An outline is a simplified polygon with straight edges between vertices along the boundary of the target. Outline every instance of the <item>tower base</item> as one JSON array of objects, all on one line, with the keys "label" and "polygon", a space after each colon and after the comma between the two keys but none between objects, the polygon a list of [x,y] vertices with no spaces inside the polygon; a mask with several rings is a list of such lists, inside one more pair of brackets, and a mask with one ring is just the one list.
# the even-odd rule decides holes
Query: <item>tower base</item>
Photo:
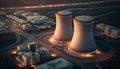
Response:
[{"label": "tower base", "polygon": [[98,47],[98,49],[96,51],[88,53],[77,53],[73,51],[71,51],[67,49],[69,45],[69,41],[68,43],[65,43],[61,44],[63,43],[59,44],[52,44],[55,42],[51,43],[50,40],[51,36],[53,35],[53,31],[48,31],[41,33],[38,39],[38,44],[41,46],[43,46],[56,53],[57,55],[69,60],[73,62],[78,62],[76,63],[83,61],[84,62],[88,61],[86,62],[96,62],[106,60],[110,58],[110,56],[111,58],[114,52],[112,46],[109,46],[111,45],[101,40],[97,39],[94,40],[96,40],[96,44]]}]

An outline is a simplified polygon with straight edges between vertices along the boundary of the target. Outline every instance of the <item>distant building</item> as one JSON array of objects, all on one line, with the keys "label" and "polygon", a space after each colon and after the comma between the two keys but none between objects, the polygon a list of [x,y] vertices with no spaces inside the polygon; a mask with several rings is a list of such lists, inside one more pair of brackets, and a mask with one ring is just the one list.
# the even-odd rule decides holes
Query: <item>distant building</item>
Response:
[{"label": "distant building", "polygon": [[34,27],[30,24],[29,23],[21,25],[21,28],[24,30],[32,30],[33,28],[31,27]]},{"label": "distant building", "polygon": [[25,45],[19,45],[21,46],[17,46],[17,51],[20,52],[24,52],[28,51],[28,47]]},{"label": "distant building", "polygon": [[23,45],[17,46],[17,51],[20,52],[29,52],[27,51],[32,52],[36,52],[37,48],[37,46],[36,42],[31,42],[26,45]]},{"label": "distant building", "polygon": [[24,13],[24,11],[17,11],[12,14],[17,15],[18,15],[22,13]]},{"label": "distant building", "polygon": [[63,58],[59,58],[54,60],[53,60],[49,62],[43,63],[45,64],[38,65],[34,68],[36,69],[73,69],[73,67],[72,63],[71,63]]},{"label": "distant building", "polygon": [[105,28],[105,24],[103,23],[98,24],[96,25],[96,29],[101,30],[99,31],[104,31]]},{"label": "distant building", "polygon": [[20,23],[21,24],[28,23],[26,21],[16,16],[12,15],[6,15],[6,17],[8,17],[10,19]]},{"label": "distant building", "polygon": [[27,47],[28,45],[28,50],[32,52],[36,52],[38,48],[36,42],[32,42],[28,43]]},{"label": "distant building", "polygon": [[13,15],[6,15],[6,17],[16,22],[17,22],[17,23],[21,29],[27,31],[38,30],[51,28],[51,26],[55,25],[55,21],[54,23],[53,19],[49,19],[48,17],[38,14],[40,13],[33,12],[27,11],[29,12],[23,11],[16,11],[16,13],[15,11]]},{"label": "distant building", "polygon": [[112,30],[111,28],[110,37],[113,38],[119,38],[120,34],[120,29],[114,28]]},{"label": "distant building", "polygon": [[45,60],[49,58],[50,58],[50,50],[48,50],[48,49],[44,47],[40,47],[38,51],[39,55],[40,53],[40,58],[43,60]]},{"label": "distant building", "polygon": [[114,27],[109,25],[105,25],[105,27],[104,34],[108,36],[110,35],[111,31],[112,27],[113,29]]},{"label": "distant building", "polygon": [[[25,66],[29,65],[33,65],[39,63],[40,61],[40,57],[39,53],[35,52],[36,53],[28,52],[20,52],[16,58],[16,60],[20,63],[21,63]],[[42,60],[42,59],[41,58],[41,60]]]},{"label": "distant building", "polygon": [[51,51],[44,47],[38,47],[36,43],[37,42],[29,42],[31,43],[28,43],[28,45],[21,46],[23,45],[17,47],[17,53],[16,60],[20,63],[21,63],[25,66],[39,63],[42,61],[40,60],[44,61],[50,58],[51,54],[50,56],[51,53],[49,52]]},{"label": "distant building", "polygon": [[111,38],[120,38],[120,29],[117,28],[113,26],[104,24],[105,23],[101,23],[96,25],[96,29],[97,29],[101,31],[107,36]]},{"label": "distant building", "polygon": [[9,27],[8,26],[5,22],[1,21],[0,22],[0,33],[4,33],[9,31]]}]

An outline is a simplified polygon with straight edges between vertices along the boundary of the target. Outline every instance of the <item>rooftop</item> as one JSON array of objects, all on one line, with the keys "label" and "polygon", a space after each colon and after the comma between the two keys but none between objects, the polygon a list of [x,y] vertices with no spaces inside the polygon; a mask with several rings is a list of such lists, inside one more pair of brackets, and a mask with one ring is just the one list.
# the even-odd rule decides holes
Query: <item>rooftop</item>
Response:
[{"label": "rooftop", "polygon": [[[50,68],[50,69],[62,69],[62,68],[65,68],[68,69],[68,68],[72,68],[72,64],[68,61],[63,58],[59,58],[46,63],[36,66],[36,69],[49,69]],[[67,67],[68,67],[68,68]]]}]

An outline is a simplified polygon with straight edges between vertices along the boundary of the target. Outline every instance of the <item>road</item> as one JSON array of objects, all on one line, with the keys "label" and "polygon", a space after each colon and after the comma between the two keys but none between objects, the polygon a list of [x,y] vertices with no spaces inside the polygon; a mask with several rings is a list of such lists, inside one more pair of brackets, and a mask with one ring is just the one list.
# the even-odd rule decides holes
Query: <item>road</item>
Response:
[{"label": "road", "polygon": [[[37,4],[36,5],[24,5],[24,6],[8,6],[8,7],[1,7],[0,10],[7,10],[10,9],[13,10],[13,9],[36,9],[39,8],[39,9],[41,8],[42,9],[42,8],[57,8],[57,7],[75,7],[76,6],[82,7],[83,6],[83,7],[89,7],[89,6],[92,6],[93,7],[93,6],[105,6],[105,5],[115,5],[120,3],[120,0],[104,0],[104,1],[103,0],[100,0],[100,1],[87,1],[87,2],[76,2],[76,3],[70,3],[68,2],[68,3],[55,3],[55,4],[51,4],[52,2],[49,4],[46,3],[47,4],[37,5]],[[23,2],[23,3],[25,3]],[[92,5],[94,5],[92,6]],[[24,1],[24,0],[23,0]],[[25,1],[26,2],[26,1]]]}]

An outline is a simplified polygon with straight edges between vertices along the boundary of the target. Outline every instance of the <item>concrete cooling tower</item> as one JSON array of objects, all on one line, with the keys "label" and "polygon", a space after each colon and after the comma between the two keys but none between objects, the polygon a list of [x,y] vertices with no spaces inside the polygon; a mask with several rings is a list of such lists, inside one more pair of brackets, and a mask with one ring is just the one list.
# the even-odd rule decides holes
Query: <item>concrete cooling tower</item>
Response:
[{"label": "concrete cooling tower", "polygon": [[72,27],[72,16],[70,11],[60,11],[55,14],[56,16],[56,28],[54,34],[52,38],[57,41],[68,41],[72,39],[73,32]]},{"label": "concrete cooling tower", "polygon": [[93,33],[93,28],[94,24],[93,19],[91,16],[78,16],[73,19],[74,21],[74,32],[72,40],[69,47],[68,48],[69,51],[71,51],[83,53],[88,53],[96,50],[97,48],[94,40]]}]

